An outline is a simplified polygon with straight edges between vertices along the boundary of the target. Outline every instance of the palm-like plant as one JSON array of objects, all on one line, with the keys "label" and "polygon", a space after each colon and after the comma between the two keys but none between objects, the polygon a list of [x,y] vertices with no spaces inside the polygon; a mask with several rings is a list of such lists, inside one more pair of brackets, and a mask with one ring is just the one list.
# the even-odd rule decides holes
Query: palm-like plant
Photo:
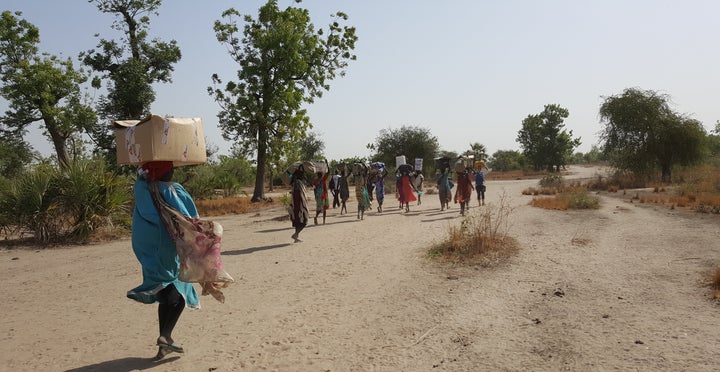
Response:
[{"label": "palm-like plant", "polygon": [[108,171],[104,161],[98,160],[76,160],[63,170],[59,178],[59,184],[62,191],[58,199],[58,204],[71,223],[69,236],[85,239],[101,226],[112,225],[112,216],[127,211],[131,197],[129,181],[126,177]]},{"label": "palm-like plant", "polygon": [[5,221],[7,229],[16,231],[29,230],[33,232],[36,241],[46,243],[61,234],[62,219],[58,215],[57,197],[59,190],[55,182],[57,171],[50,167],[42,166],[23,174],[12,182],[0,195],[0,219]]},{"label": "palm-like plant", "polygon": [[487,161],[488,155],[486,146],[477,142],[470,144],[470,150],[466,152],[466,155],[474,155],[476,161]]}]

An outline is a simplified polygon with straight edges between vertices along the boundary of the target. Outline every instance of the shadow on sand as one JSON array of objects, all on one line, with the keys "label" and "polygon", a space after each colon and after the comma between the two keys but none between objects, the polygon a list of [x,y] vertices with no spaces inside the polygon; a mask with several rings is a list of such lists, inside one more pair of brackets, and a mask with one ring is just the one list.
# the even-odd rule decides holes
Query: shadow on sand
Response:
[{"label": "shadow on sand", "polygon": [[449,216],[432,219],[422,219],[419,221],[424,223],[427,222],[433,222],[445,220],[451,220],[457,218],[459,215],[455,216]]},{"label": "shadow on sand", "polygon": [[290,243],[284,243],[282,244],[277,244],[265,246],[258,247],[254,247],[243,249],[238,250],[224,251],[220,253],[223,255],[236,255],[249,254],[254,252],[267,250],[285,247],[293,245]]},{"label": "shadow on sand", "polygon": [[66,372],[93,372],[97,371],[118,372],[125,372],[151,369],[156,368],[162,365],[179,359],[179,355],[172,357],[168,357],[161,360],[158,360],[154,358],[141,358],[131,357],[112,360],[77,368],[66,370]]}]

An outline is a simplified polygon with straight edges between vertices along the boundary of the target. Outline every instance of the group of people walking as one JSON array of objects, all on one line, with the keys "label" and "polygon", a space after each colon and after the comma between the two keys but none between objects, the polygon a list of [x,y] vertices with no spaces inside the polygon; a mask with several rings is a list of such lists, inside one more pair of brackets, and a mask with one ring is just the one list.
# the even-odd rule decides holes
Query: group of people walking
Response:
[{"label": "group of people walking", "polygon": [[[456,170],[457,188],[453,197],[452,190],[455,186],[452,180],[449,167],[439,170],[436,175],[437,185],[441,206],[441,211],[449,208],[451,200],[460,205],[460,212],[462,216],[469,207],[473,189],[477,192],[478,205],[481,206],[485,205],[485,195],[486,189],[484,175],[482,170],[475,171],[471,166]],[[475,184],[473,187],[473,180]]]},{"label": "group of people walking", "polygon": [[[340,215],[347,213],[347,201],[350,196],[350,192],[348,179],[352,177],[355,188],[355,194],[358,205],[357,220],[363,220],[365,211],[371,208],[374,199],[377,203],[377,212],[382,214],[385,195],[385,179],[388,173],[384,163],[372,163],[369,169],[365,164],[341,164],[331,177],[329,173],[317,173],[311,183],[314,193],[316,206],[315,211],[314,224],[319,225],[318,217],[322,216],[322,224],[326,223],[327,211],[330,207],[329,197],[332,196],[332,209],[340,208]],[[306,171],[300,165],[290,177],[290,217],[295,231],[292,237],[295,242],[300,242],[299,235],[309,222],[309,215],[305,190]],[[408,164],[399,166],[396,175],[396,196],[400,208],[409,213],[411,202],[417,201],[417,205],[421,205],[424,192],[424,176],[421,170],[415,170]],[[472,191],[476,189],[478,205],[485,205],[485,195],[484,172],[475,170],[471,167],[467,167],[460,171],[456,171],[457,188],[454,195],[454,203],[460,204],[460,212],[463,216],[469,207]],[[442,211],[450,207],[450,202],[453,198],[452,190],[455,186],[448,166],[436,172],[436,182]]]}]

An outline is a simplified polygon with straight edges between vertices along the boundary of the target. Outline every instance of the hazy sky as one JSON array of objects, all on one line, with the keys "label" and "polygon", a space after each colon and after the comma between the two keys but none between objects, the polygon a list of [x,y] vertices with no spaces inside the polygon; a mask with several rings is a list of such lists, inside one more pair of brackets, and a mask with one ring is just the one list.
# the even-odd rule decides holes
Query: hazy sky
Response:
[{"label": "hazy sky", "polygon": [[[330,81],[331,89],[307,109],[315,129],[325,141],[328,160],[369,155],[366,145],[375,140],[381,130],[406,125],[427,128],[438,138],[442,150],[462,152],[473,142],[485,144],[490,154],[498,150],[521,150],[515,140],[524,117],[541,112],[545,104],[558,104],[570,110],[565,127],[583,140],[578,150],[586,153],[598,141],[599,123],[598,110],[603,98],[633,87],[657,91],[670,95],[676,111],[700,120],[709,131],[720,118],[718,88],[720,84],[720,21],[720,0],[497,0],[493,1],[357,0],[305,0],[299,5],[310,10],[315,26],[326,28],[331,14],[339,10],[349,14],[349,24],[357,27],[356,61],[350,63],[346,76]],[[238,67],[216,39],[211,26],[229,6],[254,16],[265,1],[243,0],[230,1],[164,0],[159,16],[151,19],[150,38],[176,39],[183,55],[173,74],[173,83],[155,85],[157,99],[152,106],[153,114],[203,118],[207,139],[226,153],[231,144],[221,138],[216,116],[220,107],[206,94],[213,73],[218,73],[224,81],[235,78]],[[23,11],[23,17],[41,29],[41,51],[76,58],[79,52],[97,46],[96,33],[105,38],[115,38],[111,16],[99,13],[94,5],[84,0],[3,0],[1,10]],[[47,155],[50,143],[35,130],[31,143]],[[278,1],[281,9],[296,3],[286,0]],[[0,109],[7,106],[0,98]]]}]

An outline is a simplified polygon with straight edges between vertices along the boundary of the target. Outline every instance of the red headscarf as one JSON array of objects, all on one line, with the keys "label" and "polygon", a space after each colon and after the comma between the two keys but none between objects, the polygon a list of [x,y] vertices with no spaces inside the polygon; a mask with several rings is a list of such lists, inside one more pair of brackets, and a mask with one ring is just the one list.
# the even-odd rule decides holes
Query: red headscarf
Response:
[{"label": "red headscarf", "polygon": [[141,167],[145,174],[145,178],[149,181],[156,181],[160,179],[168,172],[173,168],[173,161],[152,161],[144,163]]}]

